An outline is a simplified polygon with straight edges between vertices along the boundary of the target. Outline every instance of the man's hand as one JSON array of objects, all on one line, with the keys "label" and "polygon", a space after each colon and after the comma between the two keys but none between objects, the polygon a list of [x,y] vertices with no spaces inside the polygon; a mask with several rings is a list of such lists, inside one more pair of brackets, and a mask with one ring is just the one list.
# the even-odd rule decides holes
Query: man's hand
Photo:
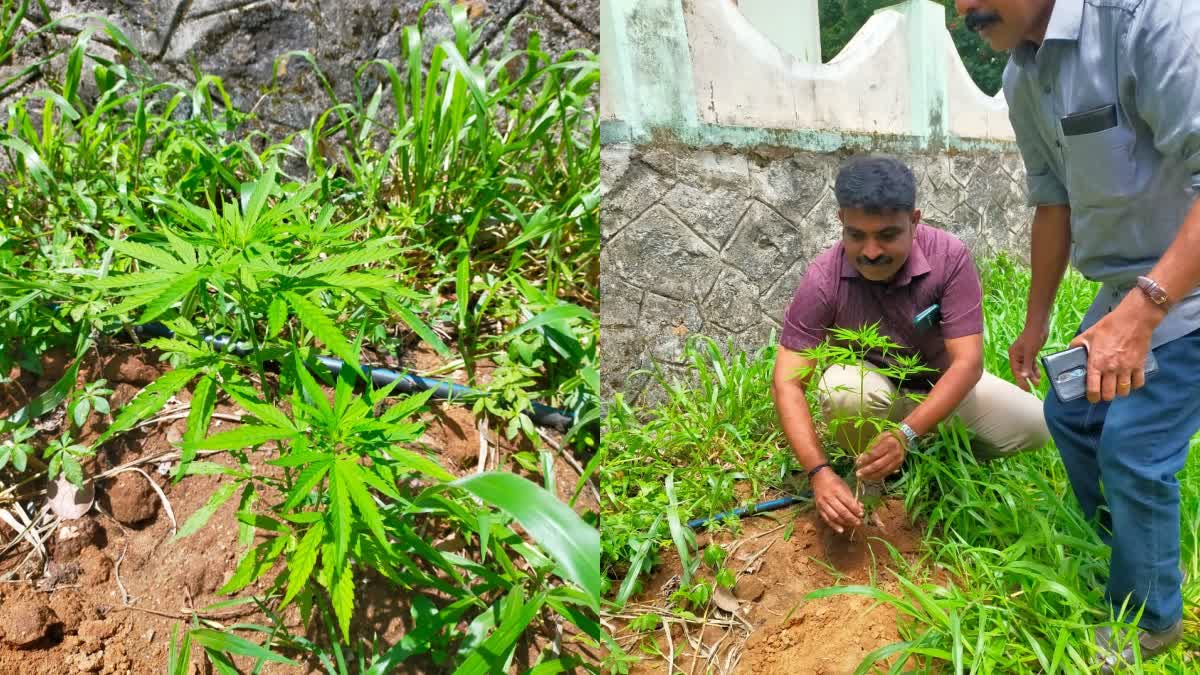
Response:
[{"label": "man's hand", "polygon": [[1048,337],[1048,332],[1046,328],[1034,328],[1027,325],[1009,348],[1010,366],[1016,385],[1025,391],[1031,391],[1031,382],[1034,387],[1040,384],[1041,372],[1037,364],[1037,355],[1044,345]]},{"label": "man's hand", "polygon": [[856,464],[858,468],[856,474],[860,479],[875,481],[880,480],[898,470],[903,463],[906,453],[905,443],[897,436],[897,432],[884,432],[875,438],[869,450],[858,458]]},{"label": "man's hand", "polygon": [[1144,366],[1150,347],[1150,340],[1153,330],[1163,311],[1141,295],[1141,291],[1136,291],[1112,312],[1072,340],[1070,347],[1083,346],[1087,348],[1087,368],[1086,391],[1089,402],[1110,401],[1117,396],[1128,396],[1133,389],[1141,388],[1145,382]]},{"label": "man's hand", "polygon": [[863,507],[855,498],[846,483],[831,468],[824,468],[812,477],[811,483],[818,512],[828,525],[840,534],[847,528],[856,528],[862,524],[861,518],[864,514]]}]

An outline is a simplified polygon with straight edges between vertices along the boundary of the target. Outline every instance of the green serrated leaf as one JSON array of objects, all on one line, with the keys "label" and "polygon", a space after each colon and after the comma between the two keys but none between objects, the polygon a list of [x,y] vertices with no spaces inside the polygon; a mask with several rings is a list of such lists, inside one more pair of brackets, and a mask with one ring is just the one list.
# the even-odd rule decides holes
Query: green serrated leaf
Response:
[{"label": "green serrated leaf", "polygon": [[[215,406],[216,396],[216,385],[212,377],[206,375],[198,381],[194,389],[189,414],[187,420],[187,426],[182,438],[183,444],[195,443],[203,440],[207,432]],[[183,476],[196,454],[196,450],[192,448],[186,448],[181,451],[180,462],[176,471],[176,478]]]},{"label": "green serrated leaf", "polygon": [[303,470],[297,477],[284,507],[285,511],[293,509],[301,503],[320,482],[333,464],[333,459],[328,459],[319,463],[315,463]]},{"label": "green serrated leaf", "polygon": [[248,412],[266,424],[284,430],[296,430],[295,425],[281,409],[252,397],[252,390],[248,390],[238,386],[227,386],[222,387],[232,400]]},{"label": "green serrated leaf", "polygon": [[422,392],[408,396],[404,400],[390,408],[380,416],[380,420],[386,423],[390,424],[413,415],[425,409],[428,402],[436,392],[433,387]]},{"label": "green serrated leaf", "polygon": [[90,287],[100,289],[112,289],[155,284],[164,286],[172,279],[176,278],[177,274],[172,270],[154,269],[156,270],[122,274],[87,281]]},{"label": "green serrated leaf", "polygon": [[268,329],[267,336],[269,340],[279,335],[287,318],[287,306],[280,296],[276,295],[273,299],[268,310]]},{"label": "green serrated leaf", "polygon": [[304,277],[310,277],[324,275],[343,271],[350,268],[380,261],[391,260],[396,256],[397,250],[391,246],[374,246],[346,253],[329,256],[306,267],[300,274]]},{"label": "green serrated leaf", "polygon": [[162,291],[158,296],[146,304],[140,320],[144,323],[148,323],[156,319],[173,305],[194,289],[200,280],[200,273],[193,271],[179,277]]},{"label": "green serrated leaf", "polygon": [[357,370],[361,370],[359,362],[358,354],[353,351],[349,343],[333,321],[328,317],[314,304],[298,294],[289,292],[285,294],[297,317],[301,324],[323,343],[337,356]]},{"label": "green serrated leaf", "polygon": [[397,446],[393,446],[386,449],[388,456],[400,467],[426,475],[446,482],[454,480],[454,476],[438,463],[414,451]]},{"label": "green serrated leaf", "polygon": [[241,476],[242,474],[231,468],[214,462],[198,461],[194,461],[189,463],[185,469],[178,473],[182,476],[191,476],[218,475]]},{"label": "green serrated leaf", "polygon": [[248,550],[239,563],[232,578],[218,591],[223,594],[235,593],[252,583],[266,573],[279,557],[289,539],[287,536],[277,536],[261,543]]},{"label": "green serrated leaf", "polygon": [[266,426],[246,424],[236,429],[216,434],[207,438],[184,443],[183,448],[188,451],[203,450],[223,450],[240,449],[255,446],[271,440],[281,440],[293,438],[297,432],[293,430]]},{"label": "green serrated leaf", "polygon": [[332,581],[330,592],[330,597],[344,640],[349,642],[349,627],[354,605],[354,591],[352,565],[346,564],[340,570]]},{"label": "green serrated leaf", "polygon": [[214,492],[207,503],[189,517],[175,535],[174,539],[179,540],[199,530],[225,502],[229,500],[239,485],[235,482],[230,482],[223,485]]},{"label": "green serrated leaf", "polygon": [[339,475],[339,480],[344,484],[355,507],[370,530],[383,547],[390,547],[378,508],[369,492],[363,485],[362,471],[356,463],[356,458],[349,458],[338,461],[334,469]]},{"label": "green serrated leaf", "polygon": [[332,530],[334,537],[334,566],[339,567],[346,561],[352,527],[352,516],[349,489],[342,479],[342,474],[336,470],[330,473],[329,492],[330,497],[329,506],[329,514],[333,524]]},{"label": "green serrated leaf", "polygon": [[303,588],[307,583],[317,560],[324,532],[324,523],[318,520],[307,530],[297,546],[288,564],[288,578],[286,592],[279,610],[282,611]]},{"label": "green serrated leaf", "polygon": [[182,273],[189,271],[186,265],[164,250],[144,244],[127,240],[108,241],[110,246],[118,252],[141,261],[149,263],[161,269]]},{"label": "green serrated leaf", "polygon": [[132,401],[122,408],[111,426],[92,443],[92,447],[98,447],[112,437],[129,429],[139,422],[160,410],[167,400],[185,386],[200,371],[190,368],[181,368],[164,374],[140,392]]}]

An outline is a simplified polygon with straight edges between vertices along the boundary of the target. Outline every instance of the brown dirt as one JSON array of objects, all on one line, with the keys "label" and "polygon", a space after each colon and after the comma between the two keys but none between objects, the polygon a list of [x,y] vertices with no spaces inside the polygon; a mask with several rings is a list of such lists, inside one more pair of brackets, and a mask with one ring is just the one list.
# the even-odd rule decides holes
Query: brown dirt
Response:
[{"label": "brown dirt", "polygon": [[148,480],[142,475],[136,472],[123,472],[107,482],[101,494],[100,502],[118,522],[126,526],[135,527],[153,518],[159,510],[159,501]]},{"label": "brown dirt", "polygon": [[[156,494],[142,474],[125,471],[98,485],[95,508],[81,519],[62,523],[48,540],[49,558],[43,565],[24,543],[0,557],[0,576],[11,580],[0,584],[0,674],[57,675],[68,673],[159,673],[165,669],[172,628],[185,625],[193,609],[225,625],[240,623],[271,625],[261,613],[239,606],[205,613],[204,607],[231,598],[216,591],[231,577],[243,548],[238,542],[237,497],[225,503],[199,532],[179,541],[172,537],[171,524]],[[351,630],[353,634],[388,646],[398,641],[411,626],[410,602],[415,593],[402,592],[385,579],[363,578]],[[480,435],[470,411],[457,406],[435,406],[424,441],[429,450],[447,455],[443,463],[457,475],[476,470]],[[154,354],[119,347],[111,356],[89,358],[79,376],[82,382],[105,376],[114,392],[114,411],[165,369]],[[184,420],[171,420],[128,432],[105,444],[84,469],[90,474],[170,451],[183,430]],[[169,478],[174,462],[140,464],[166,495],[179,525],[204,505],[225,480],[225,476],[192,476],[174,484]],[[14,372],[19,389],[10,391],[15,410],[56,382],[70,361],[55,353],[42,376]],[[324,644],[320,631],[305,629],[294,606],[283,619],[287,630]],[[318,662],[295,668],[271,665],[262,673],[324,673]],[[267,474],[280,470],[265,464],[271,453],[264,451],[250,457],[256,473]],[[95,416],[80,435],[83,443],[102,432],[107,423]],[[492,431],[490,441],[500,454],[491,463],[504,465],[512,444],[500,443]],[[440,672],[436,665],[408,660],[405,672]],[[452,549],[456,543],[438,535],[438,523],[428,523],[429,539]],[[258,584],[238,594],[240,598],[264,591],[275,575],[271,572]],[[567,497],[579,474],[558,477],[559,492]],[[204,459],[234,467],[236,461],[227,454],[214,454]],[[180,408],[191,397],[185,390],[164,409]],[[8,543],[15,533],[0,523],[0,546]],[[231,428],[231,422],[214,419],[210,434]],[[219,401],[216,411],[236,415],[237,409]],[[47,428],[47,438],[59,430]],[[559,460],[556,473],[567,465]]]},{"label": "brown dirt", "polygon": [[[908,523],[901,502],[888,499],[877,511],[881,525],[859,527],[852,538],[834,533],[810,507],[800,507],[744,520],[744,530],[737,538],[728,532],[702,533],[696,538],[701,549],[711,541],[731,554],[725,564],[739,576],[733,593],[741,622],[714,604],[696,614],[727,624],[705,626],[672,622],[671,636],[676,670],[688,673],[731,672],[748,675],[841,674],[853,672],[867,652],[899,640],[894,609],[858,595],[840,594],[813,600],[803,599],[812,591],[836,585],[875,585],[889,592],[896,590],[886,568],[893,562],[887,546],[891,544],[907,562],[915,559],[920,547],[920,530]],[[669,595],[677,589],[682,568],[673,550],[664,553],[662,563],[647,583],[645,593],[628,607],[630,615],[654,611],[666,617]],[[615,634],[628,653],[636,653],[638,642],[653,640],[665,655],[671,652],[661,626],[656,633],[639,637],[624,628]],[[645,658],[631,669],[635,673],[665,673],[670,669],[664,660]],[[784,538],[790,524],[791,538]]]}]

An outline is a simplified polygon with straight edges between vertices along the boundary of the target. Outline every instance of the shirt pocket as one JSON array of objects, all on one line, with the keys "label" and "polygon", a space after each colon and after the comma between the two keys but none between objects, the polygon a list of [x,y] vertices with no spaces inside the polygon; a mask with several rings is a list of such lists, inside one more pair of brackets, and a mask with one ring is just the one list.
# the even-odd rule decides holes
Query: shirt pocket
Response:
[{"label": "shirt pocket", "polygon": [[1096,205],[1112,204],[1126,199],[1135,194],[1133,157],[1132,153],[1135,137],[1133,130],[1121,125],[1116,105],[1108,105],[1062,117],[1060,126],[1063,136],[1067,184],[1071,204]]}]

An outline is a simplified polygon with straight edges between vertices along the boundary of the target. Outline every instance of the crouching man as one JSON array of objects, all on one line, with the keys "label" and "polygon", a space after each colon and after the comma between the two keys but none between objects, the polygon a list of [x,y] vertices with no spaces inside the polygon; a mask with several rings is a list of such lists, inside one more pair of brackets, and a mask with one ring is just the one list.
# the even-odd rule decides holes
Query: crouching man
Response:
[{"label": "crouching man", "polygon": [[[785,435],[810,478],[817,511],[837,533],[860,525],[864,510],[842,478],[829,468],[804,394],[815,362],[800,353],[825,341],[833,328],[860,329],[878,322],[880,332],[905,348],[901,355],[916,356],[934,371],[918,382],[905,381],[905,389],[928,394],[918,405],[901,394],[895,383],[871,367],[888,367],[881,354],[867,353],[868,364],[829,367],[820,377],[818,395],[826,422],[848,417],[885,417],[899,424],[900,433],[870,434],[871,425],[836,424],[838,443],[858,457],[856,473],[862,480],[879,480],[899,470],[912,443],[955,413],[974,434],[973,451],[984,460],[1043,446],[1050,438],[1038,398],[983,370],[982,292],[978,273],[967,247],[955,236],[920,222],[914,176],[905,164],[887,156],[851,159],[839,172],[835,185],[843,240],[817,257],[808,267],[787,311],[774,371],[772,391]],[[922,328],[913,324],[915,316],[934,305],[940,305],[940,320]]]}]

